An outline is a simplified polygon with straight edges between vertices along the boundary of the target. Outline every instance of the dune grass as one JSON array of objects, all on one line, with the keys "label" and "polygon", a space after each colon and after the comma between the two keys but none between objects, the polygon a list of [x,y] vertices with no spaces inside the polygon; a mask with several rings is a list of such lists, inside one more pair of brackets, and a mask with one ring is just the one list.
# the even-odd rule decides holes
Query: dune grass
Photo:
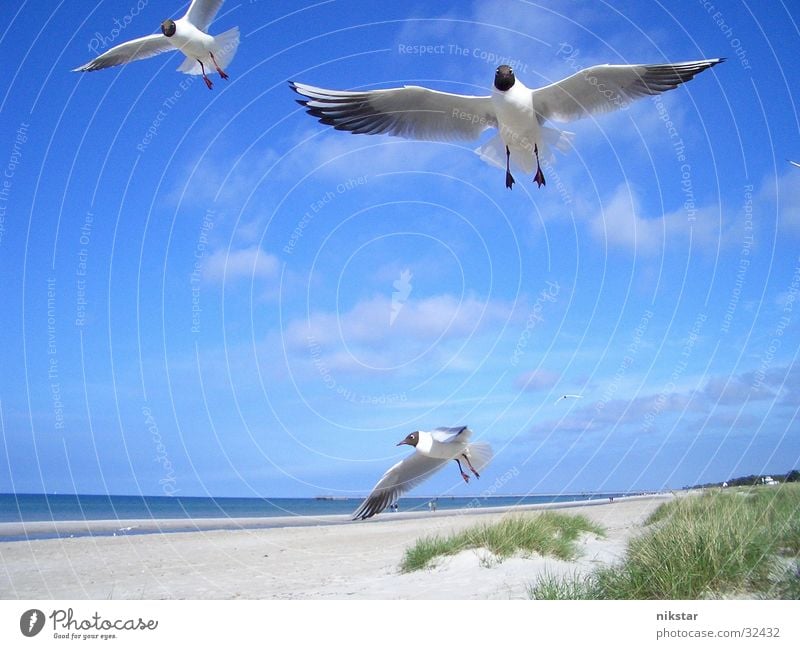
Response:
[{"label": "dune grass", "polygon": [[587,576],[574,576],[564,579],[544,577],[530,588],[530,596],[539,599],[686,599],[715,598],[740,595],[751,597],[796,598],[800,592],[800,484],[710,491],[698,497],[681,498],[661,506],[648,521],[649,532],[629,543],[624,561],[619,565],[601,569]]},{"label": "dune grass", "polygon": [[410,572],[428,567],[438,557],[452,555],[468,549],[485,548],[498,561],[517,553],[549,555],[565,560],[574,559],[578,552],[575,542],[582,533],[589,532],[603,536],[604,530],[583,516],[570,516],[554,512],[545,512],[539,515],[510,517],[491,525],[479,525],[446,537],[438,536],[423,537],[407,550],[400,567],[402,572]]}]

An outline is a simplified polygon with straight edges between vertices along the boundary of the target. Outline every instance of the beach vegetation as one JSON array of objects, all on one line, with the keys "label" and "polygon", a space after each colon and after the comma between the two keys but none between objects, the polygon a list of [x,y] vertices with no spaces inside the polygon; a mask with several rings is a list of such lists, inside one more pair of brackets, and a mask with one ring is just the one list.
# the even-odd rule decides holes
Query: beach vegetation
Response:
[{"label": "beach vegetation", "polygon": [[572,516],[552,511],[526,516],[510,516],[497,523],[477,525],[448,536],[427,536],[417,540],[413,546],[407,549],[400,567],[403,573],[430,567],[439,557],[454,555],[469,549],[486,549],[491,559],[485,553],[481,557],[481,564],[486,566],[516,554],[538,554],[570,561],[578,556],[577,539],[584,533],[592,533],[601,536],[605,535],[603,529],[583,516]]},{"label": "beach vegetation", "polygon": [[538,599],[693,599],[738,597],[759,598],[796,598],[800,592],[800,483],[786,483],[778,488],[765,486],[705,491],[702,495],[680,498],[660,506],[646,522],[645,532],[630,542],[623,560],[618,564],[602,568],[586,576],[570,576],[559,581],[551,577],[543,577],[530,588],[530,597]]}]

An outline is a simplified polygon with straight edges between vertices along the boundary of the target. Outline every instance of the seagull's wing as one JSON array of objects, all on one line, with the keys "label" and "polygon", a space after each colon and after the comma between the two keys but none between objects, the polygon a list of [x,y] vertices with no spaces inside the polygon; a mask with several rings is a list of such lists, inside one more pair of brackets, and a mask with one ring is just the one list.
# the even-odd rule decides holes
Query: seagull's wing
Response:
[{"label": "seagull's wing", "polygon": [[460,436],[460,441],[468,441],[471,435],[470,429],[466,426],[460,426],[458,427],[441,427],[434,429],[431,434],[435,441],[444,443],[448,443]]},{"label": "seagull's wing", "polygon": [[379,513],[405,493],[425,480],[433,473],[445,464],[447,460],[428,457],[419,452],[415,452],[393,466],[384,474],[353,516],[353,520],[366,519]]},{"label": "seagull's wing", "polygon": [[200,30],[205,32],[214,19],[224,0],[193,0],[187,12],[186,16],[191,23]]},{"label": "seagull's wing", "polygon": [[484,129],[498,126],[490,96],[471,96],[448,93],[415,86],[358,92],[330,90],[290,81],[291,88],[305,98],[297,102],[307,108],[307,112],[324,124],[331,125],[336,129],[361,134],[385,134],[414,139],[448,141],[476,139]]},{"label": "seagull's wing", "polygon": [[644,96],[660,94],[690,80],[696,75],[725,59],[713,59],[671,64],[643,65],[600,65],[587,68],[556,83],[532,91],[534,109],[542,118],[566,122],[623,108],[631,102]]},{"label": "seagull's wing", "polygon": [[796,167],[800,167],[800,163],[796,162],[792,160],[787,160],[788,162]]},{"label": "seagull's wing", "polygon": [[164,52],[176,49],[167,37],[162,34],[157,34],[139,38],[117,45],[91,61],[73,70],[77,72],[93,71],[151,57]]}]

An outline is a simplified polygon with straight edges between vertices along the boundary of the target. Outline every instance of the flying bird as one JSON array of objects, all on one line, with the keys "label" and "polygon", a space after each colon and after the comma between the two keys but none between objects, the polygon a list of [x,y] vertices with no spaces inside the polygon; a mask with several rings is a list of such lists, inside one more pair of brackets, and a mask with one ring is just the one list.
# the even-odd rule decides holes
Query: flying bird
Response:
[{"label": "flying bird", "polygon": [[582,395],[570,394],[566,394],[561,396],[556,400],[556,401],[554,405],[557,404],[561,401],[567,399],[579,399],[583,398]]},{"label": "flying bird", "polygon": [[515,181],[510,170],[511,161],[529,174],[535,171],[533,179],[539,187],[547,184],[540,164],[540,156],[548,158],[551,147],[563,151],[568,150],[573,134],[544,126],[545,121],[567,122],[623,108],[636,99],[673,89],[724,60],[717,58],[687,62],[647,65],[598,65],[584,69],[558,82],[536,89],[529,89],[517,78],[509,65],[500,65],[496,70],[492,94],[485,96],[460,95],[416,86],[364,91],[329,90],[293,81],[289,82],[291,88],[305,98],[297,101],[322,123],[355,134],[385,134],[414,139],[448,141],[477,139],[485,129],[496,128],[497,135],[476,150],[484,161],[506,169],[505,186],[510,189]]},{"label": "flying bird", "polygon": [[224,0],[192,0],[187,13],[178,20],[166,19],[161,23],[161,34],[155,34],[139,38],[117,45],[91,61],[73,70],[77,72],[93,71],[151,57],[161,53],[178,49],[187,57],[177,70],[189,75],[201,75],[210,90],[213,85],[206,73],[206,67],[215,69],[223,80],[229,78],[224,69],[232,61],[239,44],[239,28],[235,27],[217,36],[212,36],[205,32],[216,15]]},{"label": "flying bird", "polygon": [[451,460],[456,461],[463,481],[469,482],[470,477],[464,470],[461,463],[462,459],[476,478],[480,478],[479,471],[488,464],[492,457],[492,449],[488,443],[468,443],[473,432],[466,426],[452,428],[440,427],[431,432],[421,431],[412,432],[400,442],[396,446],[407,445],[415,447],[415,452],[393,466],[384,474],[353,516],[353,520],[366,519],[379,513],[405,493],[425,480]]}]

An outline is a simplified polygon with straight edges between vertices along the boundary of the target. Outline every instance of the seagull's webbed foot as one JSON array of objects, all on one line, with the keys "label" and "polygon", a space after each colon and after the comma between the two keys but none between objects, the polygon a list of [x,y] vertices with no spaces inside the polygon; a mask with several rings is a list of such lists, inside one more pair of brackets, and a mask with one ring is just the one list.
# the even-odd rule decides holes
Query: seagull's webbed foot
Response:
[{"label": "seagull's webbed foot", "polygon": [[213,53],[209,52],[211,58],[219,75],[222,79],[227,80],[229,79],[229,75],[228,75],[221,69],[217,63]]},{"label": "seagull's webbed foot", "polygon": [[510,151],[507,145],[506,147],[507,161],[506,177],[505,184],[506,188],[511,189],[515,181],[510,171]]},{"label": "seagull's webbed foot", "polygon": [[535,154],[537,163],[537,170],[535,175],[533,181],[537,183],[538,187],[541,187],[547,184],[546,183],[545,178],[540,165],[538,151],[538,145],[535,144],[534,149]]}]

